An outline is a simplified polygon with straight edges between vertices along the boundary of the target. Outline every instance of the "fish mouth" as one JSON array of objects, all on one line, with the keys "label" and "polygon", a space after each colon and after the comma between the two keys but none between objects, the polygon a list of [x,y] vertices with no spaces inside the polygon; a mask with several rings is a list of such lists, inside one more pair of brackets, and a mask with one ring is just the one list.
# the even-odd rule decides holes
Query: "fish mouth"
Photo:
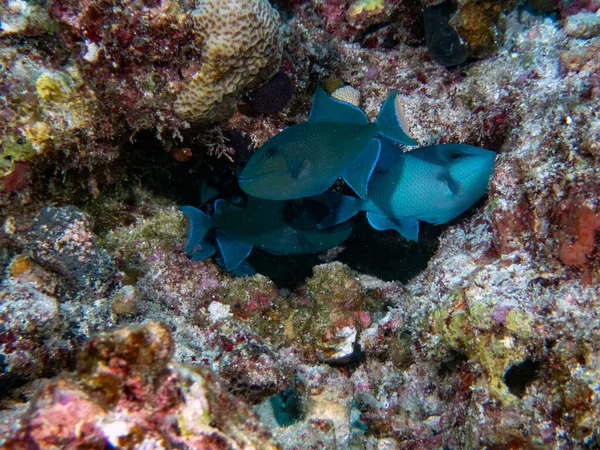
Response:
[{"label": "fish mouth", "polygon": [[244,176],[242,175],[238,176],[238,182],[241,183],[247,183],[257,181],[267,177],[285,173],[285,171],[281,170],[277,171],[273,171],[253,176]]}]

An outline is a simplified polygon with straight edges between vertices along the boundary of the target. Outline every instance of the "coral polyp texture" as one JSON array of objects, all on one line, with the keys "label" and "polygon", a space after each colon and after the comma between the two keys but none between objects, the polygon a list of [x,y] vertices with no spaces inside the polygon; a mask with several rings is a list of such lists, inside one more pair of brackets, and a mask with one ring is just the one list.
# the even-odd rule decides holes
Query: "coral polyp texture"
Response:
[{"label": "coral polyp texture", "polygon": [[198,44],[202,46],[201,59],[197,68],[189,68],[189,78],[177,96],[174,106],[176,112],[182,117],[191,121],[215,120],[232,114],[240,93],[245,88],[266,81],[278,70],[281,59],[281,44],[279,36],[280,14],[265,0],[200,0],[192,13],[193,28]]},{"label": "coral polyp texture", "polygon": [[[0,212],[0,448],[265,449],[535,449],[582,450],[598,448],[600,441],[600,79],[600,43],[597,1],[532,0],[519,7],[509,1],[327,0],[221,3],[177,1],[11,1],[0,3],[0,137],[2,147]],[[396,106],[404,111],[403,129],[423,147],[460,142],[497,153],[487,195],[463,215],[442,226],[421,223],[418,242],[407,242],[394,231],[375,231],[361,214],[351,219],[352,234],[343,244],[320,254],[299,257],[252,250],[247,260],[259,274],[238,278],[222,269],[215,257],[198,261],[186,255],[186,220],[178,208],[189,203],[213,215],[217,195],[233,204],[246,205],[234,174],[259,146],[287,127],[307,120],[317,85],[340,100],[359,104],[372,122],[389,93],[397,91]],[[437,57],[428,49],[423,8],[441,7],[433,17],[452,40],[436,42]],[[189,100],[190,112],[180,116],[177,98],[191,88],[205,100]],[[208,130],[203,124],[232,113],[239,95],[242,102],[228,121]],[[287,204],[285,217],[297,217],[305,199]],[[339,180],[331,191],[352,195]]]}]

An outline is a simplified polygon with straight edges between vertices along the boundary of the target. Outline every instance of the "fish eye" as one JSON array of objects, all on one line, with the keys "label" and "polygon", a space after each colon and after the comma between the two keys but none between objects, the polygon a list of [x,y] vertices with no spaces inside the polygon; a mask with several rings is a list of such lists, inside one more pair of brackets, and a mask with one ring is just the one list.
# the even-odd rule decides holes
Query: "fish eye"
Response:
[{"label": "fish eye", "polygon": [[452,160],[456,160],[460,159],[462,155],[460,153],[456,152],[451,154],[451,158]]},{"label": "fish eye", "polygon": [[273,148],[269,148],[266,152],[266,154],[265,152],[266,157],[270,157],[274,156],[275,152],[275,149]]}]

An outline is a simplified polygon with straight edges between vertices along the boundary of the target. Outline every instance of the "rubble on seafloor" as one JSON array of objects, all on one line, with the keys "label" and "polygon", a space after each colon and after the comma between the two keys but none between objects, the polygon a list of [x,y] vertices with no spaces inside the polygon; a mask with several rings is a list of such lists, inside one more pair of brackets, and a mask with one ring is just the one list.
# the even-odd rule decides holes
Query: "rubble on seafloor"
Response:
[{"label": "rubble on seafloor", "polygon": [[[201,70],[203,38],[193,36],[192,5],[185,2],[8,2],[0,6],[0,74],[3,105],[0,209],[0,448],[184,448],[381,449],[460,448],[585,449],[600,446],[600,250],[600,106],[598,2],[485,2],[476,12],[486,18],[462,35],[478,2],[460,1],[448,23],[469,48],[469,59],[453,68],[442,67],[427,47],[422,10],[440,5],[437,1],[280,0],[273,3],[281,17],[282,60],[279,75],[252,95],[254,76],[237,85],[226,110],[240,99],[240,109],[217,129],[188,128],[174,106],[177,95]],[[313,258],[269,257],[256,251],[250,259],[263,275],[235,279],[211,260],[191,261],[184,253],[185,221],[177,206],[199,200],[200,178],[210,179],[227,195],[236,195],[233,165],[285,126],[306,120],[317,81],[330,92],[349,84],[372,120],[391,89],[397,89],[411,135],[422,145],[459,141],[499,152],[487,199],[443,228],[423,225],[419,244],[408,244],[392,232],[375,232],[359,217],[352,222],[354,234],[343,246]],[[264,64],[269,75],[277,71],[278,51]]]}]

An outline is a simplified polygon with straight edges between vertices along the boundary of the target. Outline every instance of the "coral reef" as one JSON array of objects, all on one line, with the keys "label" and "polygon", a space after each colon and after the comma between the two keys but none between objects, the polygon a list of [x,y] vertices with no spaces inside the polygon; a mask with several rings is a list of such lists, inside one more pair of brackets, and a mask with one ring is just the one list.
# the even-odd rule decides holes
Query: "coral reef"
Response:
[{"label": "coral reef", "polygon": [[198,2],[192,14],[194,32],[202,45],[201,66],[189,76],[189,80],[178,94],[174,106],[175,111],[182,117],[194,121],[212,121],[230,116],[236,104],[240,91],[245,88],[268,80],[278,69],[281,58],[281,50],[279,36],[279,13],[265,0],[250,0],[241,2],[232,0],[224,2],[213,0],[203,0]]},{"label": "coral reef", "polygon": [[27,251],[31,254],[33,259],[58,275],[67,285],[67,289],[75,292],[80,296],[94,297],[102,295],[107,289],[116,270],[114,263],[102,247],[98,246],[92,234],[89,219],[83,212],[72,206],[58,208],[43,208],[33,221],[25,239]]},{"label": "coral reef", "polygon": [[279,34],[279,14],[266,0],[241,2],[232,1],[228,10],[221,1],[217,8],[209,0],[195,6],[189,1],[148,2],[137,0],[122,2],[86,2],[54,0],[43,6],[11,1],[0,6],[0,34],[5,38],[0,45],[0,73],[3,108],[0,129],[0,178],[9,177],[0,184],[4,202],[6,193],[23,191],[31,184],[30,165],[43,160],[48,166],[64,171],[70,169],[99,171],[115,161],[124,142],[144,130],[156,131],[165,149],[180,145],[189,121],[217,122],[229,118],[243,90],[254,87],[267,80],[278,70],[281,57]]},{"label": "coral reef", "polygon": [[[275,1],[281,12],[282,71],[294,84],[294,97],[277,113],[258,114],[241,109],[225,124],[213,130],[174,132],[186,126],[172,104],[202,69],[204,45],[186,2],[5,2],[0,8],[0,59],[2,174],[0,257],[0,448],[56,448],[75,447],[353,449],[474,448],[590,449],[600,442],[599,284],[600,280],[600,132],[599,37],[595,35],[598,1],[533,2],[524,9],[505,2],[457,2],[457,15],[448,22],[469,45],[469,56],[484,56],[447,68],[434,61],[425,44],[422,9],[440,2],[315,0],[310,2]],[[193,262],[185,256],[185,221],[177,206],[199,201],[198,189],[207,180],[232,199],[238,197],[234,164],[245,162],[254,149],[285,127],[306,120],[317,83],[340,98],[360,103],[371,120],[391,90],[397,90],[409,133],[422,145],[461,142],[495,150],[498,155],[488,197],[445,227],[422,226],[419,243],[407,243],[392,232],[374,232],[360,216],[352,220],[353,235],[344,245],[311,259],[252,254],[261,275],[235,279],[211,260]],[[266,82],[278,69],[276,50],[259,74]],[[259,98],[260,87],[239,84],[235,96]],[[121,140],[144,127],[153,133],[139,133],[123,148]],[[69,167],[87,168],[72,177]],[[347,193],[341,182],[333,190]],[[35,163],[46,159],[47,170]]]},{"label": "coral reef", "polygon": [[166,327],[160,323],[150,322],[138,328],[128,328],[96,336],[87,345],[80,355],[77,372],[46,383],[41,389],[30,410],[21,420],[21,429],[3,444],[10,448],[26,446],[42,448],[89,447],[96,448],[110,446],[128,448],[140,447],[167,448],[172,445],[201,449],[253,448],[275,449],[279,447],[252,411],[225,390],[210,370],[204,367],[192,368],[176,364],[170,365],[174,344]]},{"label": "coral reef", "polygon": [[70,356],[72,345],[56,337],[61,328],[58,301],[47,282],[48,274],[23,255],[15,259],[9,267],[9,276],[0,285],[0,361],[2,361],[0,375],[1,390],[5,395],[10,388],[40,377],[50,375],[72,363]]},{"label": "coral reef", "polygon": [[429,7],[424,9],[424,19],[426,40],[428,49],[434,60],[444,66],[454,66],[463,63],[467,58],[469,54],[468,46],[450,24],[449,20],[456,12],[455,8],[448,4],[442,4]]}]

